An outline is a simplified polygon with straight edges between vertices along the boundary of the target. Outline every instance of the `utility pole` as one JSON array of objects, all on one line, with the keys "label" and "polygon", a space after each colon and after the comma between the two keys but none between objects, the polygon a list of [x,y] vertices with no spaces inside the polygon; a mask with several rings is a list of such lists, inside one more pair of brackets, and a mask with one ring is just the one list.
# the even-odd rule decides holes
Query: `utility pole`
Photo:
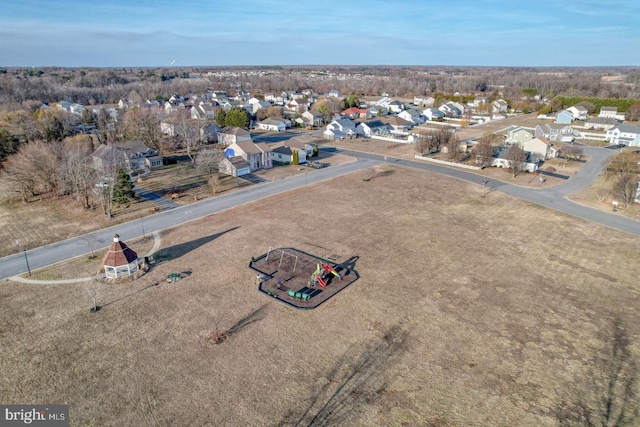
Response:
[{"label": "utility pole", "polygon": [[[31,277],[31,273],[30,268],[28,261],[26,250],[26,248],[23,248],[23,251],[25,259],[26,264],[28,271],[29,276]],[[18,252],[19,252],[20,248],[18,239],[15,240]]]}]

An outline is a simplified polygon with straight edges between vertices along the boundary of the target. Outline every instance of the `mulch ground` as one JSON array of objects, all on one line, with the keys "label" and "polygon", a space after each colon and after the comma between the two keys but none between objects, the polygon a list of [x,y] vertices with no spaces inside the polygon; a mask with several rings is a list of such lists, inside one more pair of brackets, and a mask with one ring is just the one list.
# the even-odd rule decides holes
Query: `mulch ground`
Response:
[{"label": "mulch ground", "polygon": [[[337,264],[294,248],[276,248],[252,260],[249,267],[258,273],[256,279],[259,283],[259,290],[264,293],[280,301],[296,308],[307,309],[315,308],[341,291],[359,278],[358,273],[351,268],[355,260],[351,258],[343,263]],[[318,267],[322,272],[322,284],[312,283],[312,276]],[[339,276],[323,269],[325,265],[333,269]]]}]

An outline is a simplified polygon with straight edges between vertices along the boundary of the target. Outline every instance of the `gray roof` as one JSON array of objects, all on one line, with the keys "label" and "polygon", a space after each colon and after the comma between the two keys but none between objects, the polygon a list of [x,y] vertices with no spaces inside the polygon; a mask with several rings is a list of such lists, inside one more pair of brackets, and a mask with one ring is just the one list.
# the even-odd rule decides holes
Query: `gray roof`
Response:
[{"label": "gray roof", "polygon": [[633,133],[640,134],[640,126],[627,124],[620,124],[616,126],[612,129],[618,129],[622,132],[627,133]]},{"label": "gray roof", "polygon": [[593,117],[588,120],[588,123],[597,124],[610,125],[614,125],[618,123],[616,119],[604,117]]}]

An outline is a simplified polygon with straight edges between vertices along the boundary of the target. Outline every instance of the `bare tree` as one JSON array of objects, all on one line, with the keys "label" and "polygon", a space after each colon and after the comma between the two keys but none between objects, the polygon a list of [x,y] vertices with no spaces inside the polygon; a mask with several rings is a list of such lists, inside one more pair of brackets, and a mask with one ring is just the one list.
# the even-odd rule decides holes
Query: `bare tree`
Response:
[{"label": "bare tree", "polygon": [[525,151],[516,144],[510,146],[507,150],[505,157],[508,163],[508,170],[512,173],[514,178],[523,171],[525,170],[526,160],[526,155]]},{"label": "bare tree", "polygon": [[96,133],[98,140],[101,144],[112,144],[121,140],[123,136],[122,125],[122,121],[110,115],[105,108],[101,108],[97,113],[95,118],[96,124]]},{"label": "bare tree", "polygon": [[451,135],[451,136],[446,143],[447,153],[448,159],[453,162],[458,162],[462,157],[464,153],[461,149],[460,144],[459,138],[455,135]]},{"label": "bare tree", "polygon": [[77,146],[73,147],[68,147],[65,151],[65,155],[61,162],[59,170],[60,176],[68,193],[75,197],[78,202],[85,208],[90,207],[90,202],[97,179],[97,172],[92,163],[91,152],[88,147]]},{"label": "bare tree", "polygon": [[492,133],[479,138],[476,144],[473,148],[473,153],[475,154],[476,162],[482,168],[486,167],[491,165],[493,157],[495,153],[495,147],[494,143],[495,139]]},{"label": "bare tree", "polygon": [[626,209],[634,201],[638,184],[638,175],[640,172],[640,153],[625,152],[619,154],[612,158],[607,168],[606,176],[613,181],[613,186],[612,191],[615,197],[620,198]]},{"label": "bare tree", "polygon": [[127,139],[138,140],[144,142],[146,146],[158,149],[160,141],[163,135],[161,130],[160,119],[153,112],[148,109],[138,107],[128,111],[123,115],[123,119],[125,131],[125,136]]},{"label": "bare tree", "polygon": [[213,174],[219,170],[219,164],[224,158],[224,152],[222,149],[212,146],[201,150],[199,154],[197,159],[196,166],[198,170],[209,175]]},{"label": "bare tree", "polygon": [[563,147],[562,146],[561,151],[562,155],[567,161],[572,160],[579,160],[583,153],[583,148],[577,145],[567,145]]},{"label": "bare tree", "polygon": [[200,124],[191,119],[190,113],[186,110],[184,110],[176,113],[172,119],[177,139],[182,147],[186,150],[187,155],[193,164],[195,164],[198,151],[203,142],[200,132]]}]

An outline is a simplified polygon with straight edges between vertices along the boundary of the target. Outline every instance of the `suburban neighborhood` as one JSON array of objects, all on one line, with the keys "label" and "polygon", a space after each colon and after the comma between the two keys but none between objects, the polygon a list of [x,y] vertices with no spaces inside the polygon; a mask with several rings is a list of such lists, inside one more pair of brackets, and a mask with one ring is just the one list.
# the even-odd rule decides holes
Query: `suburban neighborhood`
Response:
[{"label": "suburban neighborhood", "polygon": [[[9,103],[0,117],[2,167],[0,171],[0,291],[4,329],[0,339],[5,389],[0,395],[0,405],[45,400],[66,409],[72,425],[576,425],[587,418],[604,420],[603,393],[608,394],[615,415],[635,411],[638,287],[637,249],[640,232],[640,97],[576,96],[527,86],[538,78],[548,87],[576,78],[574,73],[548,75],[548,70],[523,71],[522,86],[512,87],[485,70],[289,69],[251,67],[184,71],[147,69],[115,71],[135,81],[115,96],[84,99],[85,86],[66,99],[42,98]],[[8,69],[12,84],[42,77]],[[78,70],[68,70],[69,79],[81,78]],[[83,77],[104,71],[86,69]],[[6,409],[15,419],[20,409]]]}]

